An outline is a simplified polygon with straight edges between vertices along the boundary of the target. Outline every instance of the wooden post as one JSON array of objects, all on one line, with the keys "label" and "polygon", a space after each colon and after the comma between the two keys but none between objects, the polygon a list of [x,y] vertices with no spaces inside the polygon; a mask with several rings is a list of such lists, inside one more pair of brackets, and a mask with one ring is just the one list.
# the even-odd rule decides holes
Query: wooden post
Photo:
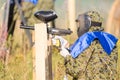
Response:
[{"label": "wooden post", "polygon": [[45,64],[45,60],[47,52],[47,29],[45,24],[43,23],[39,23],[41,24],[35,24],[35,53],[36,51],[35,59],[35,63],[36,67],[35,65],[36,75],[36,80],[46,80],[46,73],[45,69],[46,71],[45,67],[46,69]]},{"label": "wooden post", "polygon": [[75,32],[76,32],[76,28],[75,17],[75,1],[77,0],[68,0],[68,17],[69,23],[69,27],[73,32],[72,37],[73,39],[73,35],[75,39],[76,37],[77,36]]},{"label": "wooden post", "polygon": [[[35,77],[35,44],[33,44],[32,49],[32,56],[33,68],[33,76],[32,80],[36,80]],[[32,35],[32,41],[35,42],[35,32],[33,30]]]}]

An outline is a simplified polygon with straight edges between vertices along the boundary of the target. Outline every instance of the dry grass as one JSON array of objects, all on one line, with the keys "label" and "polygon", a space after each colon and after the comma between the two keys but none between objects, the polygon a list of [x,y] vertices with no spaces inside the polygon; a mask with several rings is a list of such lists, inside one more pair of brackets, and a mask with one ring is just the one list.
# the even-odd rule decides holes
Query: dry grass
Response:
[{"label": "dry grass", "polygon": [[32,68],[33,70],[32,63],[32,57],[31,52],[28,52],[26,56],[26,60],[24,59],[24,55],[20,53],[18,53],[10,55],[9,60],[7,65],[3,64],[5,63],[0,62],[0,80],[32,80]]}]

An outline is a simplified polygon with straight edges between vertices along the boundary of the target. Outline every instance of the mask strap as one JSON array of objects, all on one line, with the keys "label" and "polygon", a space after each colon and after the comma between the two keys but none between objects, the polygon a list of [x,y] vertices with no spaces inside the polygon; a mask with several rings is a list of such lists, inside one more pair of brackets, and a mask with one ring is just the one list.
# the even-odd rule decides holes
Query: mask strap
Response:
[{"label": "mask strap", "polygon": [[101,26],[102,24],[103,23],[91,21],[91,26]]}]

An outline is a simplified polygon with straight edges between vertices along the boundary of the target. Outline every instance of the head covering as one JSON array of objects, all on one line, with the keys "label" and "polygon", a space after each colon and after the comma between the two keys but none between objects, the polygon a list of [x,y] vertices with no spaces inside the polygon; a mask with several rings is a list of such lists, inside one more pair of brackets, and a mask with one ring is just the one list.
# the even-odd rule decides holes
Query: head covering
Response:
[{"label": "head covering", "polygon": [[103,30],[102,25],[103,19],[100,14],[96,11],[89,11],[84,14],[89,16],[91,20],[91,24],[89,30],[90,31],[99,31]]},{"label": "head covering", "polygon": [[77,31],[78,37],[79,37],[85,33],[89,31],[99,31],[103,30],[102,26],[101,28],[103,19],[97,11],[89,11],[83,14],[80,14],[76,20],[77,24]]}]

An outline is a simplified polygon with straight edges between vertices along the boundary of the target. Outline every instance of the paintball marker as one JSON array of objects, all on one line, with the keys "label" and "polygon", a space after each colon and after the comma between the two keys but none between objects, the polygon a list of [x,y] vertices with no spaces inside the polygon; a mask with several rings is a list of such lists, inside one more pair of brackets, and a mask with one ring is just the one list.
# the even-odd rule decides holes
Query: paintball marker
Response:
[{"label": "paintball marker", "polygon": [[[69,35],[73,32],[69,29],[68,30],[64,29],[54,28],[48,27],[48,24],[47,23],[56,19],[57,17],[56,13],[53,11],[38,11],[36,12],[35,12],[34,16],[38,19],[45,23],[47,27],[47,33],[49,34],[56,35],[60,35],[60,36],[65,35]],[[34,30],[34,26],[28,26],[24,25],[26,26],[22,25],[21,24],[20,28],[25,29],[27,29]]]},{"label": "paintball marker", "polygon": [[[64,35],[69,35],[73,32],[69,29],[65,29],[53,28],[49,27],[48,26],[47,31],[48,34],[57,35],[63,36]],[[20,28],[25,29],[34,30],[34,26],[27,26],[21,25]]]}]

